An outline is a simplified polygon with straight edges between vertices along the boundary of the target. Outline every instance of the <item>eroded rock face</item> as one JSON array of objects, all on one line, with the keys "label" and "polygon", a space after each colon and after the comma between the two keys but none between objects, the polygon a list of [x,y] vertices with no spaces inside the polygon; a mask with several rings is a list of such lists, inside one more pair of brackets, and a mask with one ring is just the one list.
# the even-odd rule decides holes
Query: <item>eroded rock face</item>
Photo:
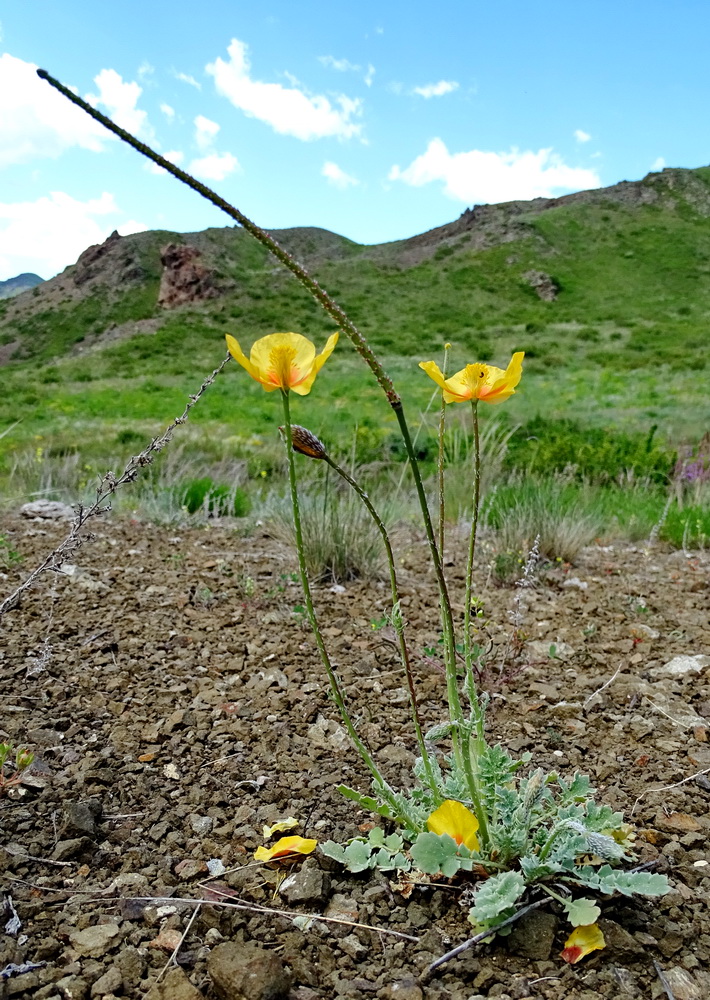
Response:
[{"label": "eroded rock face", "polygon": [[539,298],[544,301],[555,301],[559,290],[558,286],[552,277],[544,272],[536,270],[529,270],[523,274],[523,277],[535,291]]},{"label": "eroded rock face", "polygon": [[214,272],[200,263],[201,253],[193,246],[172,243],[165,246],[161,251],[161,263],[163,267],[158,298],[158,305],[167,309],[182,305],[217,297],[219,293]]}]

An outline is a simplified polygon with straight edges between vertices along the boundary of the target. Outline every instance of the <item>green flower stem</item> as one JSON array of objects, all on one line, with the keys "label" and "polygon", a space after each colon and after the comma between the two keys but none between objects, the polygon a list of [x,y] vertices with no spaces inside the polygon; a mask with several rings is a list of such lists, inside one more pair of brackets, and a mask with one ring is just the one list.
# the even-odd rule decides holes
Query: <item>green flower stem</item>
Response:
[{"label": "green flower stem", "polygon": [[[446,410],[446,403],[442,392],[439,418],[437,468],[439,509],[438,540],[439,550],[443,560],[444,556],[445,526],[445,480],[444,457],[444,441]],[[444,349],[442,373],[445,380],[447,375],[448,356],[451,344],[446,343]]]},{"label": "green flower stem", "polygon": [[480,505],[481,465],[479,425],[477,399],[471,400],[474,442],[474,470],[473,505],[467,562],[465,593],[464,620],[464,654],[467,677],[476,704],[472,706],[477,716],[477,731],[479,747],[483,742],[483,722],[477,695],[473,670],[471,632],[471,614],[473,583],[473,571]]},{"label": "green flower stem", "polygon": [[385,525],[367,494],[353,478],[327,454],[324,459],[331,468],[351,486],[363,502],[379,531],[385,548],[389,569],[393,610],[392,622],[396,633],[401,658],[406,678],[412,716],[416,737],[428,784],[438,805],[442,800],[434,776],[422,729],[415,684],[404,629],[404,623],[400,610],[400,598],[394,557],[388,532]]},{"label": "green flower stem", "polygon": [[456,668],[456,657],[455,634],[452,611],[440,553],[435,538],[434,531],[418,464],[414,455],[408,428],[401,404],[393,406],[407,450],[423,515],[425,527],[439,588],[444,640],[447,693],[450,720],[452,724],[452,746],[456,764],[465,777],[474,811],[479,821],[480,840],[484,849],[489,846],[490,840],[485,808],[472,767],[470,753],[465,751],[463,743],[465,736],[463,712],[459,695]]},{"label": "green flower stem", "polygon": [[347,710],[341,687],[329,657],[314,609],[306,564],[299,504],[294,456],[292,444],[289,397],[288,390],[281,389],[283,403],[285,440],[288,459],[289,479],[297,553],[301,580],[308,618],[315,637],[317,647],[330,684],[331,692],[349,736],[377,783],[385,789],[391,791],[379,771],[369,751],[359,736]]},{"label": "green flower stem", "polygon": [[478,759],[485,747],[485,739],[483,727],[483,716],[475,682],[472,657],[471,626],[471,611],[473,570],[480,501],[480,441],[477,404],[479,400],[472,400],[472,407],[474,438],[474,471],[473,508],[467,562],[464,610],[464,653],[466,676],[472,714],[475,720],[476,738],[472,743],[470,731],[464,733],[464,754],[470,775],[469,784],[475,788],[476,813],[480,826],[482,840],[488,844],[489,837],[487,812],[481,796],[478,778]]}]

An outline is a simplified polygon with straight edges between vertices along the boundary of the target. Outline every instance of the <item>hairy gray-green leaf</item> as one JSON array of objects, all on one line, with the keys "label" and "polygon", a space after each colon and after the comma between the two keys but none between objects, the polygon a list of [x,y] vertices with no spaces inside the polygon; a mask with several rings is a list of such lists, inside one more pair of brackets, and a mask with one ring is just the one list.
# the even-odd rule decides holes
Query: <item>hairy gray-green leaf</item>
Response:
[{"label": "hairy gray-green leaf", "polygon": [[588,925],[596,922],[601,913],[600,907],[591,899],[584,897],[566,900],[563,905],[570,923],[575,927]]},{"label": "hairy gray-green leaf", "polygon": [[526,890],[526,881],[518,871],[506,871],[493,876],[481,884],[475,891],[474,903],[469,912],[469,920],[475,924],[481,923],[489,924],[513,906]]}]

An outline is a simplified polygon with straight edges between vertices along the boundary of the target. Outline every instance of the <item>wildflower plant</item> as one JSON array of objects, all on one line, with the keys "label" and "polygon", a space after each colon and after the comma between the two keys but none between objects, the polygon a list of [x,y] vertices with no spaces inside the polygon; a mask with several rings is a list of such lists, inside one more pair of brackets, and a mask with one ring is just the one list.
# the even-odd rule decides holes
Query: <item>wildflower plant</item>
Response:
[{"label": "wildflower plant", "polygon": [[[632,857],[632,832],[618,812],[595,802],[588,778],[575,772],[572,778],[530,767],[530,754],[515,759],[503,747],[487,741],[485,727],[486,698],[476,686],[475,602],[473,576],[480,503],[481,470],[478,403],[499,404],[511,398],[522,379],[523,352],[516,352],[505,370],[475,361],[447,378],[448,348],[443,372],[435,361],[421,362],[422,369],[441,389],[438,538],[434,528],[402,402],[388,374],[359,330],[327,292],[268,234],[214,192],[105,117],[41,69],[37,74],[119,137],[235,219],[293,273],[352,342],[381,387],[396,418],[416,488],[439,593],[448,707],[447,717],[425,733],[418,706],[392,549],[386,528],[365,490],[331,458],[322,442],[291,419],[291,393],[306,397],[337,342],[339,332],[333,332],[320,355],[308,338],[293,332],[275,333],[255,341],[247,358],[235,337],[226,338],[231,356],[268,392],[280,391],[297,554],[306,610],[333,699],[352,742],[372,777],[371,795],[340,785],[345,797],[388,820],[397,830],[389,835],[377,828],[343,846],[328,841],[320,849],[353,872],[374,869],[396,873],[399,879],[476,878],[468,917],[479,934],[505,933],[527,894],[540,894],[562,906],[572,926],[587,929],[568,940],[569,962],[604,944],[595,922],[600,910],[594,900],[579,893],[656,896],[668,891],[664,875],[622,868]],[[388,618],[396,634],[419,753],[410,787],[395,789],[387,781],[349,713],[342,685],[327,650],[312,597],[303,542],[295,455],[328,463],[357,494],[380,531],[390,570],[391,602]],[[451,403],[470,403],[474,445],[471,475],[472,519],[468,546],[463,621],[456,621],[443,566],[444,527],[443,452],[446,410]],[[289,837],[264,851],[271,858],[307,851],[313,842]],[[463,650],[464,676],[461,684],[457,664],[459,644]]]}]

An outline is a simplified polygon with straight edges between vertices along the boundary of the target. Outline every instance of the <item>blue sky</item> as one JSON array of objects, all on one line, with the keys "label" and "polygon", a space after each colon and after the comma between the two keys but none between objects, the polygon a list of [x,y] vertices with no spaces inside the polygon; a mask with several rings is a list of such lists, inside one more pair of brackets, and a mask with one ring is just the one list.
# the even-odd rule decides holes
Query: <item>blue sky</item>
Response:
[{"label": "blue sky", "polygon": [[710,163],[708,121],[710,90],[707,47],[710,7],[705,0],[663,1],[510,0],[426,3],[419,0],[355,3],[215,0],[199,5],[163,0],[125,0],[116,4],[0,2],[0,280],[30,270],[48,279],[117,227],[120,233],[158,228],[186,231],[230,224],[228,219],[167,175],[157,175],[140,156],[112,138],[34,76],[34,67],[43,67],[218,191],[265,228],[317,225],[369,244],[406,237],[455,219],[470,204],[555,195],[640,177],[665,165],[692,167]]}]

